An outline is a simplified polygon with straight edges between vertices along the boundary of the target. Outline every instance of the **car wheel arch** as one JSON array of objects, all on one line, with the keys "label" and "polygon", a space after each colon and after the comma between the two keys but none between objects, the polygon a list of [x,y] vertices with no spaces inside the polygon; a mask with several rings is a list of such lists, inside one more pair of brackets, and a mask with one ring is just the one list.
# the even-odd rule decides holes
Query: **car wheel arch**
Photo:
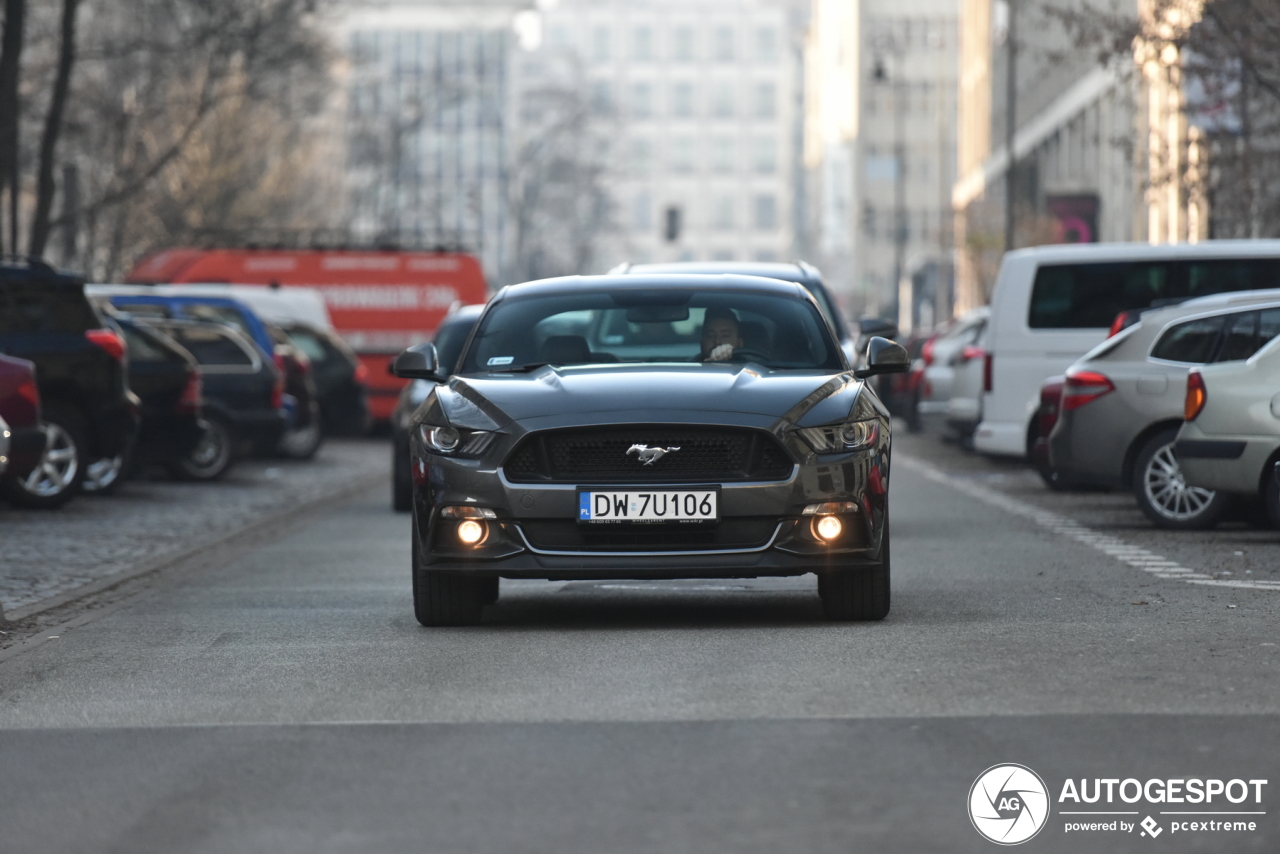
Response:
[{"label": "car wheel arch", "polygon": [[1120,475],[1122,488],[1128,489],[1132,488],[1134,471],[1139,453],[1151,438],[1159,433],[1169,429],[1178,429],[1182,423],[1182,419],[1165,419],[1152,423],[1146,427],[1133,438],[1127,447],[1123,461]]}]

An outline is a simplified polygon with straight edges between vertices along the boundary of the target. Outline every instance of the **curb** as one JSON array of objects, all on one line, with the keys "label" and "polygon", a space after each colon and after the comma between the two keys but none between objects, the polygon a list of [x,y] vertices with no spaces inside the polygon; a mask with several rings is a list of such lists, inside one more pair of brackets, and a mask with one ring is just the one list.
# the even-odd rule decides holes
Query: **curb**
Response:
[{"label": "curb", "polygon": [[262,518],[210,541],[202,542],[191,547],[112,574],[31,604],[6,612],[0,606],[0,623],[19,621],[55,609],[145,575],[157,572],[185,561],[197,555],[223,546],[234,540],[251,537],[267,529],[281,525],[327,504],[334,503],[369,490],[386,482],[387,475],[384,471],[365,476],[335,491],[293,506],[287,510]]}]

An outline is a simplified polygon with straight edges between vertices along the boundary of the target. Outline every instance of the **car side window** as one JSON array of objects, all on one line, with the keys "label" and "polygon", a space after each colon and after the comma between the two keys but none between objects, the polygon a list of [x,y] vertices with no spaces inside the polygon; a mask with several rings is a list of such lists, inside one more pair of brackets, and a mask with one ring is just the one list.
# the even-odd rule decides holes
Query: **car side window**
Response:
[{"label": "car side window", "polygon": [[193,356],[201,366],[212,367],[248,367],[253,365],[252,358],[235,340],[215,329],[183,329],[175,332],[174,336]]},{"label": "car side window", "polygon": [[11,333],[40,333],[77,334],[100,325],[82,293],[59,287],[43,281],[11,282],[5,286],[9,298],[0,317],[0,330]]},{"label": "car side window", "polygon": [[1212,358],[1225,321],[1223,316],[1197,319],[1174,325],[1163,333],[1152,349],[1151,354],[1152,358],[1170,361],[1197,364],[1205,364]]},{"label": "car side window", "polygon": [[1259,321],[1258,350],[1265,346],[1278,336],[1280,336],[1280,308],[1261,310]]},{"label": "car side window", "polygon": [[128,354],[131,363],[160,363],[172,358],[169,352],[154,344],[141,333],[129,326],[122,326],[121,328],[126,342]]},{"label": "car side window", "polygon": [[1222,342],[1214,361],[1219,362],[1239,361],[1247,359],[1259,348],[1258,333],[1259,312],[1251,311],[1229,315]]}]

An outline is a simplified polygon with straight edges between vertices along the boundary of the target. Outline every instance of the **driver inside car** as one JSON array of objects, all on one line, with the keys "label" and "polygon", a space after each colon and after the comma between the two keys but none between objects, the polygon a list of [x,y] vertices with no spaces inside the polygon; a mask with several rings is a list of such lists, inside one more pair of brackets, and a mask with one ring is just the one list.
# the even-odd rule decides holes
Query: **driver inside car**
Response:
[{"label": "driver inside car", "polygon": [[732,358],[734,350],[743,346],[738,318],[732,310],[721,308],[711,308],[706,311],[702,331],[700,361],[726,361]]}]

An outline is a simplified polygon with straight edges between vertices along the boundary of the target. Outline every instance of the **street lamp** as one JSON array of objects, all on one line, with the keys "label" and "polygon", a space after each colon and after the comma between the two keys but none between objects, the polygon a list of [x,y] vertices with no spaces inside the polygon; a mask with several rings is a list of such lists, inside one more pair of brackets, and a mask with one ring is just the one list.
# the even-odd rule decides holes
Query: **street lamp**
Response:
[{"label": "street lamp", "polygon": [[890,76],[881,55],[875,58],[872,75],[877,84],[890,83],[893,101],[894,163],[894,212],[893,219],[894,265],[891,300],[895,308],[894,317],[899,313],[899,293],[904,272],[907,235],[906,221],[905,146],[905,107],[903,95],[902,65],[901,56],[893,40],[883,40],[882,45],[897,60],[898,74]]}]

